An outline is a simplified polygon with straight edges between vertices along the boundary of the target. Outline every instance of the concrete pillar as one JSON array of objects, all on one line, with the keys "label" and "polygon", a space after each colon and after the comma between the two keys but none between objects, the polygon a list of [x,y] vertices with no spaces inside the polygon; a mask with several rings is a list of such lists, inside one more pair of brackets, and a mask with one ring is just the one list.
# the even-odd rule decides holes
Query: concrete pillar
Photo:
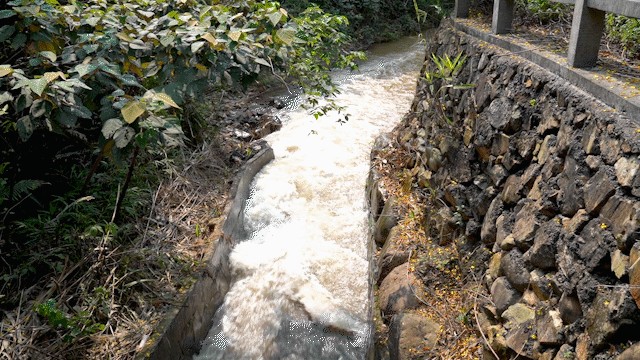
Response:
[{"label": "concrete pillar", "polygon": [[568,65],[581,68],[592,67],[596,65],[600,43],[603,34],[605,22],[605,12],[600,10],[587,7],[587,0],[576,0],[570,38],[568,54]]},{"label": "concrete pillar", "polygon": [[494,0],[493,16],[492,23],[492,32],[495,34],[500,34],[509,33],[512,29],[512,25],[514,13],[515,0]]},{"label": "concrete pillar", "polygon": [[455,3],[454,16],[457,18],[467,18],[469,14],[470,2],[470,0],[456,0]]}]

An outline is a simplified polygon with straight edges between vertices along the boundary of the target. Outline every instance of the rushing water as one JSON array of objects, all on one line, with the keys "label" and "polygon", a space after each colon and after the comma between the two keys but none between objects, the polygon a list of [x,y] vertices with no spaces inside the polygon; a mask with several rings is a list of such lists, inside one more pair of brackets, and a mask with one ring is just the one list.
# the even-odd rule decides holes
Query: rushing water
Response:
[{"label": "rushing water", "polygon": [[356,73],[338,73],[333,76],[340,83],[342,92],[337,99],[339,104],[346,107],[350,117],[346,124],[338,124],[339,114],[331,114],[316,121],[304,109],[291,109],[284,115],[283,129],[266,137],[275,152],[275,160],[264,168],[255,179],[245,213],[246,231],[252,236],[236,246],[229,257],[235,280],[214,319],[214,325],[195,359],[363,359],[370,343],[369,295],[368,220],[364,189],[369,170],[369,155],[373,141],[377,135],[392,128],[409,108],[423,55],[423,48],[416,38],[407,38],[400,41],[375,47],[368,55],[369,59]]}]

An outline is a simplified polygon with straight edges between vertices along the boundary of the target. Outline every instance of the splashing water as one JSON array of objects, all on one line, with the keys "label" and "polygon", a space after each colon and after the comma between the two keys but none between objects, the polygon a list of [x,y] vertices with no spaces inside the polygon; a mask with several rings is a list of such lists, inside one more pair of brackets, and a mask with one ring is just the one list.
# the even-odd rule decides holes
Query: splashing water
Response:
[{"label": "splashing water", "polygon": [[251,238],[238,244],[230,254],[230,263],[235,280],[214,319],[214,325],[195,359],[363,359],[370,343],[369,294],[368,214],[364,189],[369,170],[369,155],[374,138],[382,132],[391,130],[409,108],[423,54],[423,48],[416,38],[409,38],[373,49],[358,73],[334,73],[342,92],[336,99],[351,116],[346,124],[338,124],[339,114],[331,114],[316,121],[304,110],[296,109],[289,112],[281,130],[266,137],[275,152],[276,159],[264,168],[255,179],[245,213],[245,227]]}]

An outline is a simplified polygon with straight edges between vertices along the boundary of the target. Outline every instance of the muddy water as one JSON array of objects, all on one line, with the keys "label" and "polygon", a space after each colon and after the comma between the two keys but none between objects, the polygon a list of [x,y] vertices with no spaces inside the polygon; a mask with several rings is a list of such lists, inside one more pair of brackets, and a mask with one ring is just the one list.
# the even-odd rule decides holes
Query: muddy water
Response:
[{"label": "muddy water", "polygon": [[423,56],[423,47],[417,38],[406,38],[397,42],[377,46],[368,55],[369,60],[355,73],[335,73],[334,78],[340,83],[342,92],[337,99],[350,115],[348,123],[337,122],[341,115],[331,114],[316,121],[307,111],[295,107],[299,101],[289,97],[290,109],[281,115],[284,120],[284,128],[266,138],[275,151],[275,160],[261,171],[255,179],[245,213],[247,233],[253,234],[234,248],[230,261],[235,280],[214,320],[214,324],[196,359],[364,359],[370,344],[371,322],[369,318],[370,305],[368,219],[364,189],[369,170],[369,154],[375,137],[382,132],[391,130],[409,108]]}]

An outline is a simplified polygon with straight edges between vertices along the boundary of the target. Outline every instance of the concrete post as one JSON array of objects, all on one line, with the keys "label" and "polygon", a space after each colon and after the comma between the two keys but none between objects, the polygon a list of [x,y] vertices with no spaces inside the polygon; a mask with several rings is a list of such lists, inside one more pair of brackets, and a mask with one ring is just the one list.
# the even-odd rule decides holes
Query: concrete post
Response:
[{"label": "concrete post", "polygon": [[568,65],[580,68],[592,67],[596,65],[600,43],[603,34],[605,22],[605,11],[595,9],[587,7],[587,0],[576,0],[570,38],[568,54]]},{"label": "concrete post", "polygon": [[456,0],[455,3],[454,16],[457,18],[467,18],[469,14],[470,2],[470,0]]},{"label": "concrete post", "polygon": [[492,23],[492,32],[495,34],[500,34],[509,33],[512,29],[512,25],[514,13],[514,0],[494,0],[493,16]]}]

